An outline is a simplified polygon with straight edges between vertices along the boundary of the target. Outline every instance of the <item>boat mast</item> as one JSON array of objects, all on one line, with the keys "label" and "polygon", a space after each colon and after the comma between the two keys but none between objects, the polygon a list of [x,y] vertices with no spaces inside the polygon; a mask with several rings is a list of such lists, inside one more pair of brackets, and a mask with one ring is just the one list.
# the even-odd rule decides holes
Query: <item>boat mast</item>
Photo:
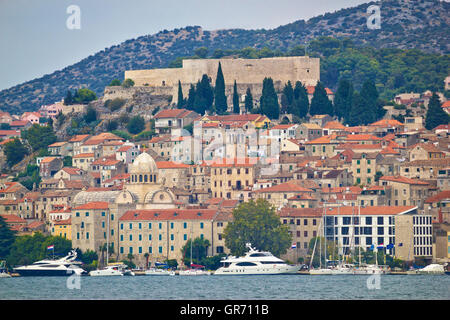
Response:
[{"label": "boat mast", "polygon": [[109,262],[109,243],[110,225],[110,213],[108,209],[107,220],[107,237],[106,254],[106,266],[108,266]]},{"label": "boat mast", "polygon": [[[361,233],[361,227],[359,227],[359,251],[358,249],[359,253],[359,267],[361,267],[361,241],[362,243],[361,238],[362,240]],[[359,211],[358,209],[358,225],[361,226],[360,208],[360,204],[358,207]]]},{"label": "boat mast", "polygon": [[325,205],[324,208],[325,215],[324,228],[324,253],[325,261],[324,259],[325,268],[327,268],[327,246],[326,229],[326,203],[323,204]]}]

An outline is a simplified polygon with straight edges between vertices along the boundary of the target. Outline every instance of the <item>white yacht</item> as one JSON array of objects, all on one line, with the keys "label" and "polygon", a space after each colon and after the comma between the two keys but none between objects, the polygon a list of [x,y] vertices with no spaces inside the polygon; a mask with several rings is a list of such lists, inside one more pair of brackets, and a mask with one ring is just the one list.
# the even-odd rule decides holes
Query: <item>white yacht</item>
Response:
[{"label": "white yacht", "polygon": [[90,271],[89,274],[91,276],[132,276],[136,275],[130,270],[126,269],[127,265],[120,263],[116,263],[118,264],[113,264],[109,265],[102,269],[94,270]]},{"label": "white yacht", "polygon": [[355,268],[354,273],[354,274],[358,275],[375,274],[389,274],[390,272],[389,268],[386,266],[374,264],[372,264],[364,265],[364,264],[359,267]]},{"label": "white yacht", "polygon": [[220,261],[224,265],[215,271],[214,275],[262,275],[285,274],[295,274],[300,270],[301,266],[299,265],[289,265],[284,261],[274,256],[269,252],[265,252],[259,251],[251,247],[251,244],[247,243],[246,246],[248,250],[244,257],[226,257]]},{"label": "white yacht", "polygon": [[413,270],[409,270],[408,269],[407,274],[411,275],[412,274],[424,274],[441,275],[445,274],[445,270],[443,265],[435,264],[431,264],[421,269]]},{"label": "white yacht", "polygon": [[191,262],[190,267],[190,269],[185,270],[181,270],[179,271],[179,275],[184,276],[190,276],[205,275],[209,275],[213,274],[209,271],[207,269],[206,271],[204,266],[200,265],[192,264]]},{"label": "white yacht", "polygon": [[73,274],[82,275],[86,273],[80,266],[82,263],[78,261],[75,261],[77,255],[75,250],[73,250],[68,253],[68,255],[60,259],[55,260],[47,259],[35,262],[32,265],[22,266],[14,268],[14,272],[19,274],[21,276],[69,276]]},{"label": "white yacht", "polygon": [[167,276],[167,275],[171,276],[175,275],[175,271],[164,269],[155,268],[151,268],[145,271],[145,273],[146,276]]}]

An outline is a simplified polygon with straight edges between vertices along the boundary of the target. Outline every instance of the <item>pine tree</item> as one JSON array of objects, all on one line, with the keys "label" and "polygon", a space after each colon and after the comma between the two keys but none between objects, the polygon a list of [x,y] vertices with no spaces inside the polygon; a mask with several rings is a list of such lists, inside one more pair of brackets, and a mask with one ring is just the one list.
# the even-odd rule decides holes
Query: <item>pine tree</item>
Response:
[{"label": "pine tree", "polygon": [[333,109],[331,101],[328,98],[326,90],[322,83],[319,81],[316,86],[315,89],[312,100],[311,99],[310,112],[309,110],[310,115],[315,115],[324,114],[333,115]]},{"label": "pine tree", "polygon": [[309,109],[309,100],[306,88],[305,87],[300,81],[297,81],[295,85],[294,94],[295,107],[294,108],[294,114],[301,118],[305,118],[307,116]]},{"label": "pine tree", "polygon": [[439,97],[435,92],[429,100],[428,108],[425,119],[425,127],[427,130],[431,130],[442,124],[448,124],[450,120],[450,116],[445,112],[441,106],[441,103]]},{"label": "pine tree", "polygon": [[278,119],[280,111],[279,108],[278,97],[275,90],[272,78],[265,78],[263,81],[263,86],[262,93],[260,101],[260,106],[262,113],[271,119]]},{"label": "pine tree", "polygon": [[251,89],[248,87],[246,91],[245,100],[245,108],[246,112],[251,112],[253,108],[253,100],[252,96]]},{"label": "pine tree", "polygon": [[211,86],[208,76],[204,74],[201,80],[197,82],[195,90],[195,96],[193,104],[193,110],[198,113],[202,115],[206,112],[204,111],[214,112],[213,106],[214,96],[214,91]]},{"label": "pine tree", "polygon": [[226,112],[228,108],[227,103],[227,99],[225,93],[225,83],[221,65],[221,63],[219,62],[216,80],[214,91],[215,105],[216,111],[218,114],[222,114]]},{"label": "pine tree", "polygon": [[180,109],[184,107],[185,101],[183,97],[183,93],[181,83],[181,81],[179,81],[178,84],[178,97],[177,108]]},{"label": "pine tree", "polygon": [[339,82],[334,101],[334,112],[337,117],[343,119],[348,119],[351,108],[352,103],[353,89],[353,84],[347,80],[343,79],[339,81]]},{"label": "pine tree", "polygon": [[237,90],[237,84],[235,79],[234,83],[233,98],[233,113],[238,114],[240,114],[239,97]]}]

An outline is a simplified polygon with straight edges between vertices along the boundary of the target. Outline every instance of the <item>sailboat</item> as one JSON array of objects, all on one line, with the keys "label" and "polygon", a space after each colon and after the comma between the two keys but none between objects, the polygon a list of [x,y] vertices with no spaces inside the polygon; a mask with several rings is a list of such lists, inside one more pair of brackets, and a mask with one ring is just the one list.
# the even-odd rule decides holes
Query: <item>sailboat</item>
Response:
[{"label": "sailboat", "polygon": [[109,214],[108,212],[107,219],[107,232],[106,255],[106,266],[102,269],[93,270],[89,272],[89,276],[124,276],[126,275],[130,276],[134,276],[136,274],[130,270],[128,270],[126,265],[122,263],[119,263],[109,264],[109,243],[110,223],[110,219]]},{"label": "sailboat", "polygon": [[324,237],[325,241],[324,251],[325,249],[325,266],[326,267],[322,268],[322,237],[321,239],[320,234],[319,232],[320,244],[319,242],[320,246],[319,248],[320,252],[320,265],[318,269],[313,269],[311,268],[315,252],[317,242],[317,238],[316,238],[310,263],[309,272],[310,275],[328,275],[332,274],[332,269],[331,269],[327,267],[326,248],[326,240],[325,223],[322,221],[325,219],[326,221],[326,208],[324,207],[324,219],[322,219],[319,225],[319,230],[322,230],[321,227],[323,223],[323,229],[322,234]]},{"label": "sailboat", "polygon": [[179,271],[179,275],[184,275],[188,276],[197,275],[210,275],[213,274],[209,271],[205,270],[205,266],[201,265],[193,264],[192,257],[193,241],[192,236],[193,232],[192,228],[193,226],[191,223],[191,232],[190,251],[190,265],[189,269],[185,270],[181,270]]}]

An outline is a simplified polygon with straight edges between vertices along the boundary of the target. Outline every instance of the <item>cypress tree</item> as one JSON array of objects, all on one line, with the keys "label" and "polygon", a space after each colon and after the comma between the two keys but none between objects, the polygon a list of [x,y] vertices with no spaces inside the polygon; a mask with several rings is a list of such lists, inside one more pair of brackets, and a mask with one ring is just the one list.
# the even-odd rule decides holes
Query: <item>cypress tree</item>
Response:
[{"label": "cypress tree", "polygon": [[315,89],[312,100],[311,99],[310,111],[310,115],[315,115],[324,114],[333,115],[333,109],[331,101],[328,98],[326,90],[322,83],[319,81],[316,86]]},{"label": "cypress tree", "polygon": [[288,81],[288,82],[283,89],[282,97],[281,98],[281,102],[282,112],[285,113],[294,114],[295,112],[294,90],[290,81]]},{"label": "cypress tree", "polygon": [[367,116],[365,113],[367,109],[366,106],[365,101],[361,95],[357,92],[355,92],[352,97],[352,103],[348,118],[348,122],[347,122],[350,126],[354,126],[362,124]]},{"label": "cypress tree", "polygon": [[214,112],[213,106],[214,96],[214,92],[210,84],[209,77],[204,73],[201,80],[197,83],[195,91],[195,96],[193,106],[193,110],[198,113],[202,115],[207,111]]},{"label": "cypress tree", "polygon": [[245,108],[246,112],[251,112],[253,108],[253,100],[251,91],[249,87],[248,87],[246,91],[245,100]]},{"label": "cypress tree", "polygon": [[64,105],[69,105],[73,104],[73,98],[72,94],[70,90],[69,91],[68,89],[67,94],[64,100]]},{"label": "cypress tree", "polygon": [[214,91],[214,95],[216,111],[218,114],[222,114],[226,112],[228,108],[227,105],[227,99],[225,93],[225,84],[222,70],[221,63],[219,62],[216,80]]},{"label": "cypress tree", "polygon": [[309,101],[307,91],[304,85],[299,81],[297,81],[295,85],[294,94],[294,99],[295,103],[294,114],[301,118],[305,118],[307,116],[309,109]]},{"label": "cypress tree", "polygon": [[441,103],[438,95],[434,92],[429,102],[427,112],[425,118],[425,127],[427,130],[431,130],[442,124],[448,124],[450,120],[450,116],[445,112],[441,106]]},{"label": "cypress tree", "polygon": [[193,84],[191,84],[190,87],[188,95],[187,103],[186,104],[186,108],[189,110],[193,110],[194,108],[194,102],[196,94],[195,88]]},{"label": "cypress tree", "polygon": [[235,79],[234,83],[233,98],[233,113],[238,114],[240,114],[239,100],[239,96],[237,92],[237,84]]},{"label": "cypress tree", "polygon": [[339,82],[334,101],[334,112],[337,117],[343,119],[347,120],[351,109],[353,92],[353,84],[347,80],[343,79],[339,81]]},{"label": "cypress tree", "polygon": [[381,104],[378,100],[379,96],[374,82],[370,80],[366,80],[363,85],[360,94],[364,101],[365,101],[366,107],[364,111],[364,115],[362,124],[366,124],[371,123],[376,121],[383,116],[384,112],[383,112]]},{"label": "cypress tree", "polygon": [[181,109],[182,108],[184,107],[185,101],[183,97],[183,93],[181,83],[181,82],[179,79],[178,86],[178,97],[177,108]]},{"label": "cypress tree", "polygon": [[265,78],[263,81],[263,85],[262,94],[260,102],[260,106],[262,113],[271,119],[278,119],[280,110],[279,111],[279,107],[278,98],[274,86],[272,78]]}]

